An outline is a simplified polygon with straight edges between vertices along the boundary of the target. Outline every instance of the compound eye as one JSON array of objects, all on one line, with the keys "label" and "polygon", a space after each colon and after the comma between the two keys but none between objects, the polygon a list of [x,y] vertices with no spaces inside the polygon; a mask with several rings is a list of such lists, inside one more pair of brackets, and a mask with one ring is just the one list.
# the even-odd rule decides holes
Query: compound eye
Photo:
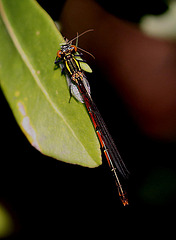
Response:
[{"label": "compound eye", "polygon": [[61,58],[62,52],[60,49],[57,53],[58,58]]},{"label": "compound eye", "polygon": [[71,51],[75,53],[76,51],[77,53],[77,47],[75,45],[71,45],[71,46],[73,50]]}]

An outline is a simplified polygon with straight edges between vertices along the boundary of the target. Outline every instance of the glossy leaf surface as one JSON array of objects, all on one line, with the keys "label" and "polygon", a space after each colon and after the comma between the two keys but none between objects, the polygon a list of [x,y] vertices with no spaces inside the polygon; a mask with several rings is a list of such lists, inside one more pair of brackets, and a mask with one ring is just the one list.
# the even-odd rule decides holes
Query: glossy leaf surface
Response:
[{"label": "glossy leaf surface", "polygon": [[72,98],[69,104],[70,95],[67,86],[65,76],[61,74],[60,69],[54,71],[54,62],[57,51],[63,39],[48,14],[33,0],[24,1],[18,0],[0,0],[0,75],[1,87],[20,127],[32,145],[44,154],[63,161],[84,166],[95,167],[101,164],[101,156],[99,144],[94,130],[84,105]]}]

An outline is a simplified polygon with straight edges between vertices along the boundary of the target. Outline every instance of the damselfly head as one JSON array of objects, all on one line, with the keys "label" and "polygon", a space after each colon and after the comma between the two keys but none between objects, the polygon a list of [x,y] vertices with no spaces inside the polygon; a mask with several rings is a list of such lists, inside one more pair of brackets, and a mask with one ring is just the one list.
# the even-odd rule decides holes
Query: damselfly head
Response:
[{"label": "damselfly head", "polygon": [[61,45],[61,51],[60,49],[57,53],[57,55],[60,59],[63,55],[70,53],[72,54],[77,52],[77,47],[74,45],[69,44],[71,43],[65,43]]},{"label": "damselfly head", "polygon": [[[68,39],[64,37],[65,42],[59,44],[61,45],[61,50],[57,52],[59,53],[56,55],[60,58],[62,56],[67,53],[73,53],[73,54],[77,52],[78,49],[88,54],[94,58],[95,58],[92,54],[85,50],[80,48],[77,46],[78,42],[78,38],[88,32],[93,31],[95,30],[91,29],[90,29],[80,34],[77,33],[77,36],[69,41]],[[76,45],[72,45],[72,43],[75,39],[77,40]]]},{"label": "damselfly head", "polygon": [[61,45],[61,50],[63,53],[69,51],[70,47],[70,44],[66,43]]}]

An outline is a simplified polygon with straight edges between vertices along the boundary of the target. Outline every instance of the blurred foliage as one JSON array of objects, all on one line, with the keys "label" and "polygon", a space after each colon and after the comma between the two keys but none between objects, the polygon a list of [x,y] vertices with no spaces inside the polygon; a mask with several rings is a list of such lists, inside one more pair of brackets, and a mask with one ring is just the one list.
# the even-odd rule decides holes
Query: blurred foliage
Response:
[{"label": "blurred foliage", "polygon": [[14,226],[12,218],[10,214],[6,208],[0,203],[0,239],[3,238],[7,237],[12,234],[14,230]]},{"label": "blurred foliage", "polygon": [[175,1],[171,1],[168,9],[165,13],[159,16],[149,15],[146,16],[142,18],[141,23],[141,29],[147,34],[154,37],[160,37],[166,39],[171,39],[175,40],[176,38],[176,3]]}]

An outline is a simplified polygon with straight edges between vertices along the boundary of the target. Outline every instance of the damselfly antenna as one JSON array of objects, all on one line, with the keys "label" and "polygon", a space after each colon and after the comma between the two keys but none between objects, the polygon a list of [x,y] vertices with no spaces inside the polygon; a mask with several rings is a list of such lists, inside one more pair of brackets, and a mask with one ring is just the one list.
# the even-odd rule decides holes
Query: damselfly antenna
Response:
[{"label": "damselfly antenna", "polygon": [[77,48],[78,45],[78,37],[79,35],[77,31],[76,45]]},{"label": "damselfly antenna", "polygon": [[87,33],[87,32],[94,31],[94,29],[90,29],[88,30],[87,30],[82,33],[78,35],[74,38],[69,41],[68,44],[72,43],[75,39],[77,39],[81,36]]},{"label": "damselfly antenna", "polygon": [[87,51],[77,46],[78,49],[88,54],[95,59],[94,55]]},{"label": "damselfly antenna", "polygon": [[87,33],[87,32],[94,31],[94,29],[90,29],[88,30],[87,30],[80,34],[79,35],[77,31],[77,36],[71,40],[66,42],[68,43],[66,44],[71,44],[76,38],[76,45],[77,49],[78,49],[88,54],[95,59],[95,57],[93,56],[94,55],[89,52],[79,47],[78,46],[78,38],[83,35]]}]

